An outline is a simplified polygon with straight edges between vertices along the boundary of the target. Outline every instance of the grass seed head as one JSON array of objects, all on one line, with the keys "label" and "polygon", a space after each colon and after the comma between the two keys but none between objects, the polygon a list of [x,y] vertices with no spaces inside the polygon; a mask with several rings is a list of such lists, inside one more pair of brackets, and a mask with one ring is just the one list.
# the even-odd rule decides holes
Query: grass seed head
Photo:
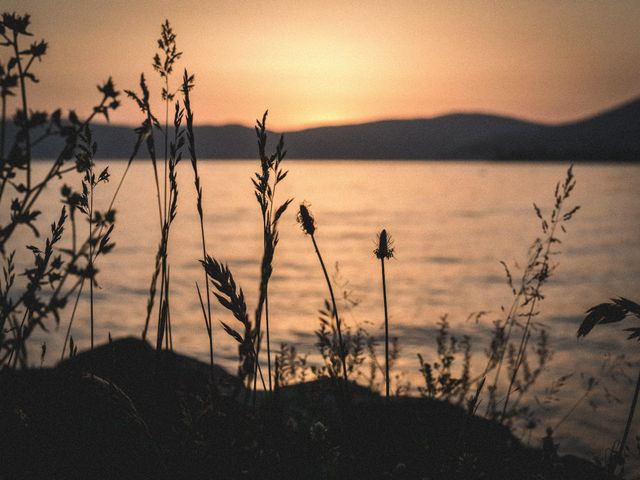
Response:
[{"label": "grass seed head", "polygon": [[394,255],[393,241],[391,237],[384,228],[378,235],[378,247],[374,251],[375,256],[379,259],[391,259]]},{"label": "grass seed head", "polygon": [[299,208],[299,212],[297,218],[297,220],[300,224],[304,232],[309,235],[314,235],[316,229],[315,220],[308,208],[303,202]]}]

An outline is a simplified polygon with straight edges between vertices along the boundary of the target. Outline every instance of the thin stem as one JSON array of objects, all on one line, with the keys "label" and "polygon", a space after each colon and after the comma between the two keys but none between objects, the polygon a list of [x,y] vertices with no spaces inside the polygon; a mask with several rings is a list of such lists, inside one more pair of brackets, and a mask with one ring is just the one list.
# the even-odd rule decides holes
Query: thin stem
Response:
[{"label": "thin stem", "polygon": [[170,275],[170,267],[168,267],[167,273],[167,277],[166,282],[167,280],[166,299],[166,312],[167,334],[167,340],[166,344],[169,351],[173,351],[173,346],[172,333],[170,311],[170,299],[169,295]]},{"label": "thin stem", "polygon": [[[206,313],[203,307],[203,314],[208,325],[208,330],[211,368],[212,372],[214,363],[213,352],[212,326],[211,319],[211,307],[209,283],[209,277],[203,267],[205,282],[205,288],[206,292],[207,308]],[[200,207],[198,210],[200,223],[201,243],[202,247],[203,261],[206,261],[207,255],[203,214]],[[197,168],[197,164],[194,163],[194,170],[196,181],[196,186],[199,187],[199,176]],[[200,206],[202,202],[202,193],[201,190],[198,192],[199,200],[198,202]],[[195,159],[195,149],[193,153]],[[198,294],[200,295],[199,289]]]},{"label": "thin stem", "polygon": [[85,278],[84,276],[79,282],[79,289],[75,300],[68,327],[66,333],[61,356],[61,361],[64,360],[64,357],[71,330],[79,302],[80,297],[83,289]]},{"label": "thin stem", "polygon": [[155,152],[152,156],[152,165],[154,173],[155,185],[156,183],[157,198],[159,217],[159,222],[161,231],[162,230],[163,220],[162,210],[161,197],[160,189],[159,184],[159,179],[157,165],[157,161],[155,157]]},{"label": "thin stem", "polygon": [[[493,383],[488,389],[490,393],[496,391],[508,343],[510,339],[514,324],[516,323],[515,314],[520,303],[520,299],[525,290],[525,284],[529,271],[536,254],[534,251],[529,259],[527,266],[522,275],[521,282],[521,286],[514,298],[511,306],[505,321],[505,325],[509,325],[506,336],[503,339],[498,355],[499,359],[497,364],[496,371]],[[489,357],[484,373],[479,377],[486,376],[491,369],[491,365],[492,359]],[[496,405],[490,399],[487,403],[485,415],[489,415],[491,408]]]},{"label": "thin stem", "polygon": [[[266,325],[267,347],[268,364],[269,386],[269,391],[272,392],[272,373],[271,364],[270,341],[269,311],[268,294],[268,282],[265,286],[265,321]],[[272,190],[270,205],[269,215],[268,217],[270,222],[273,222],[273,216],[274,200],[278,182],[276,178]],[[273,225],[268,225],[270,238],[272,229],[275,229],[275,224]],[[266,235],[265,237],[265,248],[266,246]],[[264,233],[267,233],[266,228]]]},{"label": "thin stem", "polygon": [[[169,134],[168,130],[169,118],[169,98],[167,97],[165,100],[165,111],[164,150],[164,208],[164,218],[165,222],[167,221],[168,211],[167,197],[168,183],[168,138]],[[168,77],[165,76],[165,86],[167,94],[168,95]]]},{"label": "thin stem", "polygon": [[[210,378],[213,382],[213,368],[214,364],[213,351],[212,332],[212,328],[210,320],[208,319],[201,293],[199,286],[197,282],[195,282],[197,292],[202,311],[206,329],[208,334],[209,340],[210,362]],[[206,269],[205,272],[206,275]]]},{"label": "thin stem", "polygon": [[268,307],[268,293],[265,297],[265,315],[267,347],[268,379],[269,391],[272,392],[272,374],[271,365],[270,342],[269,318]]},{"label": "thin stem", "polygon": [[[163,246],[162,251],[160,303],[157,340],[157,348],[160,349],[162,340],[160,334],[165,335],[165,345],[168,346],[167,317],[167,312],[168,302],[164,300],[165,296],[168,298],[167,283],[167,264],[168,222],[167,218],[168,212],[167,194],[168,180],[168,131],[169,103],[168,98],[165,98],[165,118],[164,141],[164,173],[163,196],[163,207],[161,211],[162,235],[162,240]],[[169,82],[165,76],[165,88]]]},{"label": "thin stem", "polygon": [[[13,364],[12,368],[16,369],[18,359],[21,349],[23,349],[26,341],[23,335],[23,330],[25,323],[28,318],[30,322],[32,313],[31,309],[26,309],[16,335],[16,345],[12,351],[7,364],[11,364],[12,356],[13,358]],[[15,358],[13,356],[15,352]]]},{"label": "thin stem", "polygon": [[640,371],[637,380],[633,398],[630,408],[622,439],[620,445],[616,458],[611,459],[609,467],[612,473],[618,463],[622,463],[624,451],[630,430],[640,392]]},{"label": "thin stem", "polygon": [[[206,270],[203,269],[205,278],[205,285],[207,304],[207,309],[205,317],[208,321],[209,327],[210,332],[209,333],[210,355],[211,365],[213,369],[214,358],[213,360],[213,348],[212,333],[210,292],[208,274],[207,276]],[[203,261],[206,261],[207,255],[203,218],[200,215],[201,238],[203,257]]]},{"label": "thin stem", "polygon": [[[193,115],[189,95],[189,77],[185,69],[185,76],[183,85],[184,103],[184,107],[186,112],[187,138],[193,171],[194,171],[194,183],[197,195],[196,202],[200,225],[202,253],[202,260],[206,262],[207,252],[204,224],[204,215],[202,206],[203,200],[203,193],[200,184],[200,178],[198,170],[198,161],[196,153],[194,133],[193,130]],[[209,279],[205,269],[203,267],[207,304],[206,311],[197,282],[196,285],[201,305],[209,339],[211,375],[213,381],[213,346]]]},{"label": "thin stem", "polygon": [[22,106],[24,118],[23,119],[24,124],[22,129],[25,136],[25,150],[27,162],[27,191],[31,191],[31,153],[30,130],[28,124],[28,113],[26,88],[25,73],[22,66],[21,57],[18,45],[18,33],[14,31],[14,39],[12,43],[14,48],[16,63],[18,68],[20,83]]},{"label": "thin stem", "polygon": [[90,169],[90,180],[91,184],[90,197],[89,222],[89,250],[90,292],[90,311],[91,345],[91,352],[94,348],[94,306],[93,289],[94,285],[93,256],[93,204],[94,196],[93,173]]},{"label": "thin stem", "polygon": [[389,361],[389,339],[388,316],[387,300],[386,283],[384,257],[382,257],[381,260],[382,277],[383,293],[384,307],[385,323],[385,372],[386,394],[386,401],[388,404],[390,393]]},{"label": "thin stem", "polygon": [[[263,388],[266,392],[266,386],[261,367],[259,363],[257,363],[258,369],[259,374]],[[256,353],[255,347],[252,346],[252,352],[255,357]],[[254,405],[255,403],[255,388],[254,390]]]},{"label": "thin stem", "polygon": [[553,428],[553,431],[556,432],[561,425],[570,417],[577,408],[591,393],[591,389],[588,389],[573,405],[569,410],[556,424]]},{"label": "thin stem", "polygon": [[[517,374],[521,366],[530,336],[529,331],[532,319],[534,314],[536,302],[539,297],[539,292],[545,278],[543,275],[539,275],[537,281],[536,286],[534,291],[536,294],[531,301],[531,305],[527,315],[527,319],[521,340],[514,368],[510,381],[502,411],[501,420],[504,420],[512,389],[516,379]],[[557,211],[556,220],[552,223],[545,250],[543,256],[543,261],[542,270],[546,269],[549,263],[549,257],[552,243],[561,213],[561,205],[559,205]]]},{"label": "thin stem", "polygon": [[0,157],[3,163],[1,166],[4,166],[5,159],[4,154],[5,149],[6,127],[6,97],[3,93],[1,100],[0,133]]},{"label": "thin stem", "polygon": [[166,326],[165,323],[165,316],[166,312],[164,310],[166,307],[165,301],[166,287],[166,267],[168,235],[168,227],[166,223],[163,227],[161,242],[161,285],[159,301],[158,322],[156,344],[158,350],[162,349],[162,339],[161,335],[164,335]]},{"label": "thin stem", "polygon": [[340,354],[342,362],[344,380],[348,382],[348,378],[346,366],[346,358],[341,328],[341,324],[330,279],[318,247],[314,235],[310,234],[312,242],[322,268],[328,287],[336,320],[336,324],[340,346]]}]

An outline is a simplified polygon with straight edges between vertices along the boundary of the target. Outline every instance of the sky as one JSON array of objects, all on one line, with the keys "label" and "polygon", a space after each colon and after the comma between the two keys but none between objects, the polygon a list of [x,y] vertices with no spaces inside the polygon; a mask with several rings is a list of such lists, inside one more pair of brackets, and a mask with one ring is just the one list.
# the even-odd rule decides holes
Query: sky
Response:
[{"label": "sky", "polygon": [[[98,96],[95,86],[111,75],[119,89],[135,89],[141,72],[150,79],[158,111],[160,82],[151,66],[162,21],[168,18],[177,34],[178,49],[184,52],[171,83],[176,87],[184,67],[197,76],[192,100],[197,124],[251,124],[268,107],[272,129],[290,130],[319,125],[334,125],[382,119],[429,117],[452,112],[489,112],[549,123],[567,122],[587,116],[640,96],[640,1],[545,1],[438,1],[396,0],[392,1],[220,0],[126,0],[2,0],[1,10],[32,15],[32,32],[49,43],[50,50],[34,71],[42,81],[31,88],[32,108],[49,110],[59,107],[88,112]],[[123,106],[111,116],[114,123],[136,125],[142,118],[132,102],[123,98]],[[8,53],[0,51],[0,61],[6,62]]]}]

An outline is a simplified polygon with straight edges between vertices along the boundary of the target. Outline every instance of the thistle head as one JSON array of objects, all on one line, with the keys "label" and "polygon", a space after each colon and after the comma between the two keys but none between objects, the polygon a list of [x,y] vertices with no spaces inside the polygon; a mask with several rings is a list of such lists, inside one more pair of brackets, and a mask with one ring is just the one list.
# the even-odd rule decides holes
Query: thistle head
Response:
[{"label": "thistle head", "polygon": [[394,254],[393,241],[391,237],[384,228],[378,235],[378,245],[374,252],[375,256],[379,259],[388,259],[392,258]]},{"label": "thistle head", "polygon": [[306,205],[302,203],[299,208],[299,211],[297,216],[297,220],[300,225],[305,233],[309,235],[314,235],[316,228],[315,222],[314,218]]}]

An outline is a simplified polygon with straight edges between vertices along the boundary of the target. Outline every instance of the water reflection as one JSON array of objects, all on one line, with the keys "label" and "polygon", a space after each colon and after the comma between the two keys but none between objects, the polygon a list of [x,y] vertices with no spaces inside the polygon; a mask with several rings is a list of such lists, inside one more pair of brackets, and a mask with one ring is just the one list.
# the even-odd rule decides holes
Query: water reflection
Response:
[{"label": "water reflection", "polygon": [[[345,322],[366,327],[372,334],[381,335],[383,319],[379,267],[372,254],[377,231],[386,227],[395,238],[396,258],[387,265],[391,333],[400,337],[401,356],[397,366],[414,385],[419,381],[417,352],[428,358],[434,351],[436,320],[447,312],[455,333],[471,336],[475,369],[484,367],[484,351],[492,323],[512,301],[499,260],[505,260],[512,268],[526,261],[527,248],[540,231],[531,203],[550,209],[555,183],[563,177],[567,165],[433,162],[353,162],[289,161],[289,174],[278,195],[311,202],[318,224],[317,239],[329,266],[339,262],[341,275],[360,304],[345,315]],[[550,329],[555,357],[534,393],[540,396],[557,376],[574,371],[574,380],[544,415],[549,424],[564,414],[579,387],[579,373],[596,374],[606,352],[634,352],[614,328],[577,343],[574,334],[586,308],[615,295],[635,297],[640,278],[640,249],[636,248],[640,230],[639,166],[579,165],[575,170],[578,184],[572,200],[583,208],[569,226],[556,273],[545,290],[540,319]],[[148,286],[158,239],[155,188],[150,164],[138,163],[133,166],[118,203],[117,225],[112,237],[118,247],[99,264],[101,289],[96,294],[96,337],[103,342],[111,335],[138,335],[143,327]],[[215,256],[227,262],[244,290],[251,310],[256,302],[262,244],[261,220],[249,178],[257,166],[251,161],[214,161],[201,163],[208,250]],[[272,343],[293,342],[313,360],[317,311],[326,295],[324,281],[309,241],[302,235],[291,208],[280,224],[281,239],[270,286],[270,315]],[[180,202],[170,244],[173,336],[176,350],[207,360],[208,346],[194,282],[202,277],[198,259],[201,255],[192,171],[186,166],[179,171]],[[597,418],[586,405],[580,408],[557,435],[563,452],[606,449],[616,436],[625,413],[598,393],[592,398],[599,407]],[[234,372],[236,359],[236,345],[221,330],[216,320],[229,320],[227,311],[214,307],[216,360]],[[88,326],[85,301],[81,306],[73,334],[81,349],[88,346]],[[57,190],[50,188],[43,218],[51,218],[58,209]],[[45,337],[50,352],[60,351],[63,335],[61,331]],[[622,380],[609,388],[625,402],[630,386]],[[125,163],[110,162],[113,178],[118,178]],[[102,190],[95,202],[107,202],[112,185]],[[468,319],[471,312],[488,312],[478,324]]]}]

